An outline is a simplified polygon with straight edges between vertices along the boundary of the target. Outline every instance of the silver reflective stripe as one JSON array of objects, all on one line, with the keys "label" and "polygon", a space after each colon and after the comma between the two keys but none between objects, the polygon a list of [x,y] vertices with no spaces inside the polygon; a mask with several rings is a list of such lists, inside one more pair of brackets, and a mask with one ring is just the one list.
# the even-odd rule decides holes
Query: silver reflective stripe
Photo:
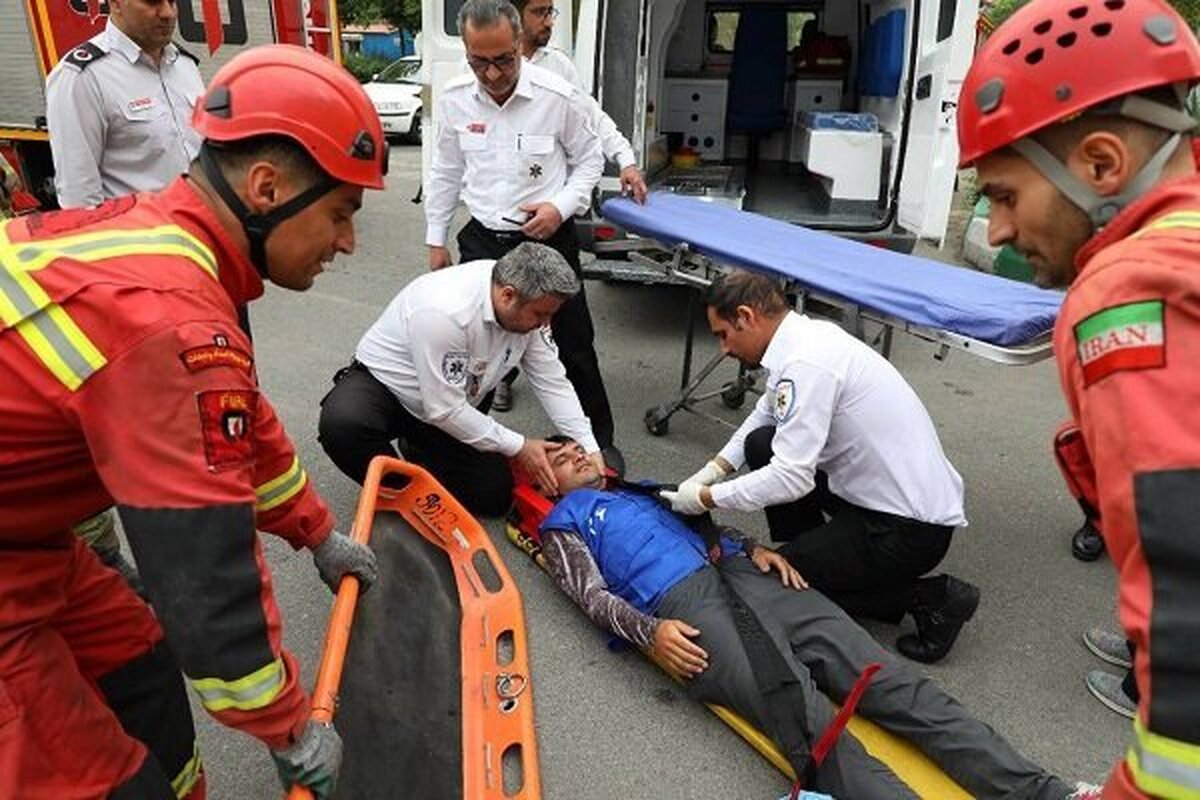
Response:
[{"label": "silver reflective stripe", "polygon": [[30,296],[26,290],[15,278],[13,271],[4,264],[0,258],[0,294],[7,298],[15,308],[18,315],[17,319],[9,322],[10,326],[14,327],[17,322],[30,316],[40,310],[39,304]]},{"label": "silver reflective stripe", "polygon": [[252,710],[269,704],[282,686],[286,677],[282,661],[278,660],[244,678],[232,681],[225,681],[218,679],[200,679],[191,681],[204,706],[211,711],[217,711],[233,708],[244,710]]},{"label": "silver reflective stripe", "polygon": [[46,310],[41,310],[25,319],[22,324],[31,325],[39,331],[66,365],[78,378],[80,384],[96,371],[78,349],[66,337],[61,328],[50,319]]},{"label": "silver reflective stripe", "polygon": [[166,233],[158,234],[144,234],[123,236],[116,231],[109,236],[90,241],[81,242],[55,247],[52,239],[46,246],[36,245],[19,246],[16,257],[26,264],[50,253],[56,256],[81,256],[93,251],[116,247],[145,247],[159,245],[179,246],[193,253],[215,272],[217,267],[209,252],[187,237],[177,234]]},{"label": "silver reflective stripe", "polygon": [[287,499],[301,487],[306,479],[306,473],[302,468],[294,467],[284,482],[258,495],[257,504],[260,511],[270,510]]},{"label": "silver reflective stripe", "polygon": [[1200,792],[1200,767],[1188,765],[1143,749],[1139,742],[1135,741],[1131,746],[1132,753],[1136,758],[1139,772],[1143,772],[1162,780],[1168,781],[1176,786],[1186,788],[1196,792]]}]

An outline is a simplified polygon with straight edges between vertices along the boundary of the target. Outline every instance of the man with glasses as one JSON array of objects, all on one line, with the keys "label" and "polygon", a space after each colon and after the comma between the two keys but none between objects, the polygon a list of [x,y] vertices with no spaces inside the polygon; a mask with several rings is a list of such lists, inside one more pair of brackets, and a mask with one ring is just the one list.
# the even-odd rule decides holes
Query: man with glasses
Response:
[{"label": "man with glasses", "polygon": [[[521,24],[517,10],[505,0],[467,0],[457,18],[472,74],[450,80],[437,105],[438,130],[425,203],[430,266],[437,270],[452,263],[446,244],[450,223],[461,198],[472,218],[456,235],[462,262],[499,258],[522,242],[535,240],[561,252],[577,275],[581,274],[578,242],[573,217],[589,205],[592,191],[601,176],[604,158],[591,113],[578,91],[559,77],[520,58]],[[564,366],[601,447],[611,452],[614,424],[593,343],[594,331],[583,290],[564,304],[553,318],[552,331]]]},{"label": "man with glasses", "polygon": [[[552,0],[514,0],[513,4],[521,14],[522,29],[521,44],[522,55],[531,63],[553,72],[579,88],[580,84],[576,69],[570,57],[560,49],[549,44],[559,11]],[[633,197],[638,203],[643,203],[648,189],[636,162],[632,147],[608,114],[603,111],[593,97],[585,94],[585,100],[593,112],[593,121],[600,136],[604,156],[618,165],[622,192]]]}]

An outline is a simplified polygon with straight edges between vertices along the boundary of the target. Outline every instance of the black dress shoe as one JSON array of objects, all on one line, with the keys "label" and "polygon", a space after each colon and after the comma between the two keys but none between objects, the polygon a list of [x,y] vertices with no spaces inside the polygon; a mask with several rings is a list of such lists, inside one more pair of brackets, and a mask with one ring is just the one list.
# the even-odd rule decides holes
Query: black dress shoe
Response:
[{"label": "black dress shoe", "polygon": [[1086,562],[1091,562],[1100,558],[1105,553],[1105,544],[1099,532],[1090,521],[1085,521],[1072,537],[1071,550],[1072,554],[1076,559]]},{"label": "black dress shoe", "polygon": [[974,615],[980,600],[980,590],[973,585],[950,576],[945,576],[945,589],[940,600],[932,603],[915,604],[911,610],[917,629],[916,634],[906,634],[898,638],[896,645],[899,652],[908,658],[923,663],[934,663],[945,657],[954,643],[963,625]]}]

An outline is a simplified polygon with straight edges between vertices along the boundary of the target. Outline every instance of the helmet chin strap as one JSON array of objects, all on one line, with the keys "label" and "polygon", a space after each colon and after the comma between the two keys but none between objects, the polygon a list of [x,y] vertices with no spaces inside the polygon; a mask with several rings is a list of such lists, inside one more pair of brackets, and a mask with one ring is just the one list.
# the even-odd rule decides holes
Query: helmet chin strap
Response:
[{"label": "helmet chin strap", "polygon": [[339,182],[328,176],[286,202],[264,214],[252,213],[229,184],[213,155],[209,143],[204,143],[199,154],[200,165],[208,181],[241,224],[249,243],[251,261],[262,278],[268,279],[268,273],[265,246],[267,237],[278,224],[300,212],[337,187]]},{"label": "helmet chin strap", "polygon": [[1083,210],[1097,230],[1102,229],[1123,209],[1144,194],[1158,181],[1167,162],[1176,150],[1181,138],[1181,133],[1174,133],[1156,152],[1122,191],[1114,195],[1102,196],[1069,171],[1067,167],[1039,143],[1028,137],[1012,144],[1013,149],[1028,160],[1075,205]]},{"label": "helmet chin strap", "polygon": [[[1143,166],[1121,193],[1102,197],[1067,169],[1065,165],[1032,137],[1027,137],[1012,144],[1013,149],[1028,160],[1075,205],[1085,212],[1096,230],[1102,229],[1123,209],[1144,194],[1158,181],[1167,162],[1175,152],[1183,133],[1193,130],[1197,125],[1196,120],[1180,109],[1134,93],[1092,109],[1088,113],[1108,114],[1138,121],[1174,133]],[[1179,102],[1183,106],[1188,88],[1185,83],[1171,85]]]}]

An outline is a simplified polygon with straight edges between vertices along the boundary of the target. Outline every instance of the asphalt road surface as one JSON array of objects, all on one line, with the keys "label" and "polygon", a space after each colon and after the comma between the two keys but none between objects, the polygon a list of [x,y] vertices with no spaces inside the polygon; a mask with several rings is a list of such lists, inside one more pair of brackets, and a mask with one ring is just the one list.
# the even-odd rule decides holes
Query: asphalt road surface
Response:
[{"label": "asphalt road surface", "polygon": [[[1114,624],[1114,576],[1108,561],[1085,565],[1071,558],[1068,538],[1081,520],[1051,460],[1050,435],[1065,413],[1052,363],[1004,368],[957,351],[940,363],[929,345],[899,334],[892,360],[928,406],[948,455],[966,481],[968,528],[958,531],[943,568],[982,587],[982,606],[945,662],[926,669],[940,684],[1032,758],[1068,780],[1101,781],[1131,733],[1131,725],[1090,698],[1083,683],[1086,670],[1102,666],[1083,649],[1079,636],[1091,624]],[[636,653],[611,654],[597,631],[504,536],[501,522],[485,522],[523,594],[531,652],[543,796],[549,800],[717,798],[775,800],[786,787],[782,777],[720,722]],[[348,361],[359,338],[401,286],[426,270],[423,210],[410,202],[420,181],[420,148],[394,147],[388,191],[369,194],[357,221],[358,245],[355,255],[337,260],[304,295],[271,288],[251,311],[261,381],[297,445],[310,476],[347,529],[359,488],[333,468],[316,441],[318,406],[334,371]],[[617,421],[617,437],[633,476],[681,480],[724,444],[727,429],[687,414],[676,415],[667,437],[651,437],[641,423],[645,408],[668,398],[678,386],[686,308],[685,290],[591,283],[587,287],[597,331],[597,348]],[[285,626],[285,643],[301,660],[304,684],[312,686],[331,598],[305,553],[295,553],[274,537],[264,537]],[[196,712],[212,799],[279,797],[280,785],[265,747],[220,725]],[[540,435],[549,428],[525,381],[516,384],[517,406],[503,420],[517,430]],[[762,515],[726,515],[727,520],[761,537],[767,533]],[[888,648],[911,623],[869,626]],[[698,356],[706,359],[715,344],[704,336]],[[711,406],[734,422],[738,413]]]}]

